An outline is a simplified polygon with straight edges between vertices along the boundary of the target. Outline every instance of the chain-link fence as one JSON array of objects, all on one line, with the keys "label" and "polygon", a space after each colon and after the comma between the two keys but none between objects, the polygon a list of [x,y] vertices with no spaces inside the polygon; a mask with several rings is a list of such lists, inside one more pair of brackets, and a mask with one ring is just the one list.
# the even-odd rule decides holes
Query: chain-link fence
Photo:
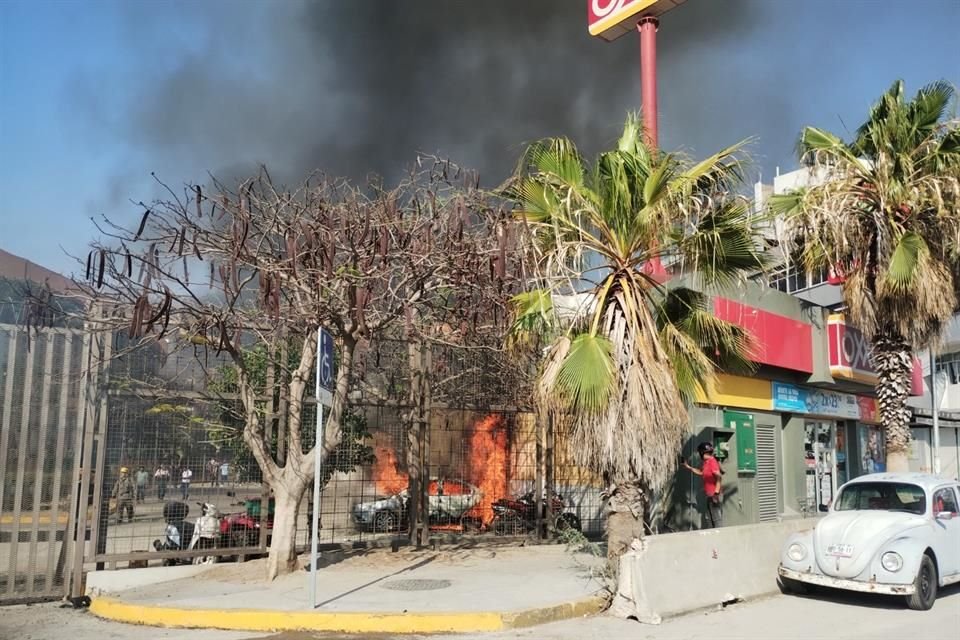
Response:
[{"label": "chain-link fence", "polygon": [[[504,374],[504,359],[495,351],[432,347],[429,376],[432,399],[426,429],[412,430],[409,415],[409,343],[385,340],[361,351],[351,406],[343,420],[343,442],[324,466],[319,518],[320,544],[347,544],[392,539],[406,532],[411,514],[409,466],[419,462],[425,471],[429,529],[449,535],[532,535],[538,528],[544,536],[558,527],[576,527],[591,535],[602,531],[598,480],[572,464],[570,442],[539,427],[530,412],[518,410],[516,374]],[[270,540],[274,502],[243,436],[243,411],[229,381],[231,362],[202,348],[166,352],[163,341],[123,353],[129,346],[118,336],[110,362],[103,456],[97,455],[99,517],[94,537],[97,563],[146,561],[198,555],[182,552],[205,526],[211,554],[236,555],[263,552]],[[285,417],[288,409],[279,374],[267,372],[262,400],[270,451],[282,465],[286,456]],[[296,544],[308,546],[313,496],[308,488],[301,504]],[[301,433],[304,451],[313,445],[315,430],[315,403],[311,397],[305,402]],[[556,495],[554,501],[545,500],[549,486]]]}]

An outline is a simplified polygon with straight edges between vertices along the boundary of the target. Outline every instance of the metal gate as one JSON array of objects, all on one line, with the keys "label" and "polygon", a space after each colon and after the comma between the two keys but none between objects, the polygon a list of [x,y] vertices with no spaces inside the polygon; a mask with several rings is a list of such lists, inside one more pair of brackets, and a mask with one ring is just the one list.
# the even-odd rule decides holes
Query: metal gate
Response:
[{"label": "metal gate", "polygon": [[779,516],[779,499],[776,445],[776,427],[769,425],[757,425],[756,429],[757,459],[757,491],[758,517],[760,522],[775,521]]},{"label": "metal gate", "polygon": [[61,598],[70,590],[70,578],[76,557],[73,533],[78,513],[76,498],[80,472],[81,440],[87,405],[86,396],[90,338],[77,330],[52,328],[29,332],[23,327],[0,324],[0,604]]}]

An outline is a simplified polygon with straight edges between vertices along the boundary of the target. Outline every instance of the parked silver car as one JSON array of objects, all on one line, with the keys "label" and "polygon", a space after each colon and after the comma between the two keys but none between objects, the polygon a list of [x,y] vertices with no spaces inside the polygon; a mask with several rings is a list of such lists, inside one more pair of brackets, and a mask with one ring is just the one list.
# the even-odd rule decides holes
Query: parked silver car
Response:
[{"label": "parked silver car", "polygon": [[904,596],[911,609],[927,610],[933,606],[939,587],[960,582],[960,483],[926,474],[903,474],[883,473],[859,477],[842,486],[829,512],[812,530],[793,534],[783,546],[779,571],[781,587],[787,592],[805,592],[811,586],[823,586],[863,592]]},{"label": "parked silver car", "polygon": [[[475,486],[462,480],[444,479],[432,479],[428,487],[428,499],[430,520],[432,524],[442,523],[447,524],[460,522],[466,513],[480,502],[482,492]],[[354,523],[358,529],[379,532],[395,531],[407,524],[409,494],[406,489],[394,495],[354,505],[352,513]]]}]

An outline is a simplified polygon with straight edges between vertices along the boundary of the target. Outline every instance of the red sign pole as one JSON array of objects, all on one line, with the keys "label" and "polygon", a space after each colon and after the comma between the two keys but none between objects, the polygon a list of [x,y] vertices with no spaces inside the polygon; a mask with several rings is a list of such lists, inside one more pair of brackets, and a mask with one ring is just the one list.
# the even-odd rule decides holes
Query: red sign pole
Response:
[{"label": "red sign pole", "polygon": [[636,26],[640,36],[641,56],[641,76],[642,114],[645,132],[649,143],[652,148],[658,148],[657,101],[656,46],[656,35],[659,22],[656,17],[643,17]]}]

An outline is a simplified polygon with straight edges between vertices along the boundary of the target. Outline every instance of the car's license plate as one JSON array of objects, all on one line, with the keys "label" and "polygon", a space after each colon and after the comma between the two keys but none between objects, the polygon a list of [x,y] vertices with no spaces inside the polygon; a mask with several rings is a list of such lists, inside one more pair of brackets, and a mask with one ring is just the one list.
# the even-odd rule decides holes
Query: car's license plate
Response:
[{"label": "car's license plate", "polygon": [[853,545],[845,544],[840,544],[838,545],[829,545],[827,549],[828,555],[840,557],[852,557],[854,549]]}]

